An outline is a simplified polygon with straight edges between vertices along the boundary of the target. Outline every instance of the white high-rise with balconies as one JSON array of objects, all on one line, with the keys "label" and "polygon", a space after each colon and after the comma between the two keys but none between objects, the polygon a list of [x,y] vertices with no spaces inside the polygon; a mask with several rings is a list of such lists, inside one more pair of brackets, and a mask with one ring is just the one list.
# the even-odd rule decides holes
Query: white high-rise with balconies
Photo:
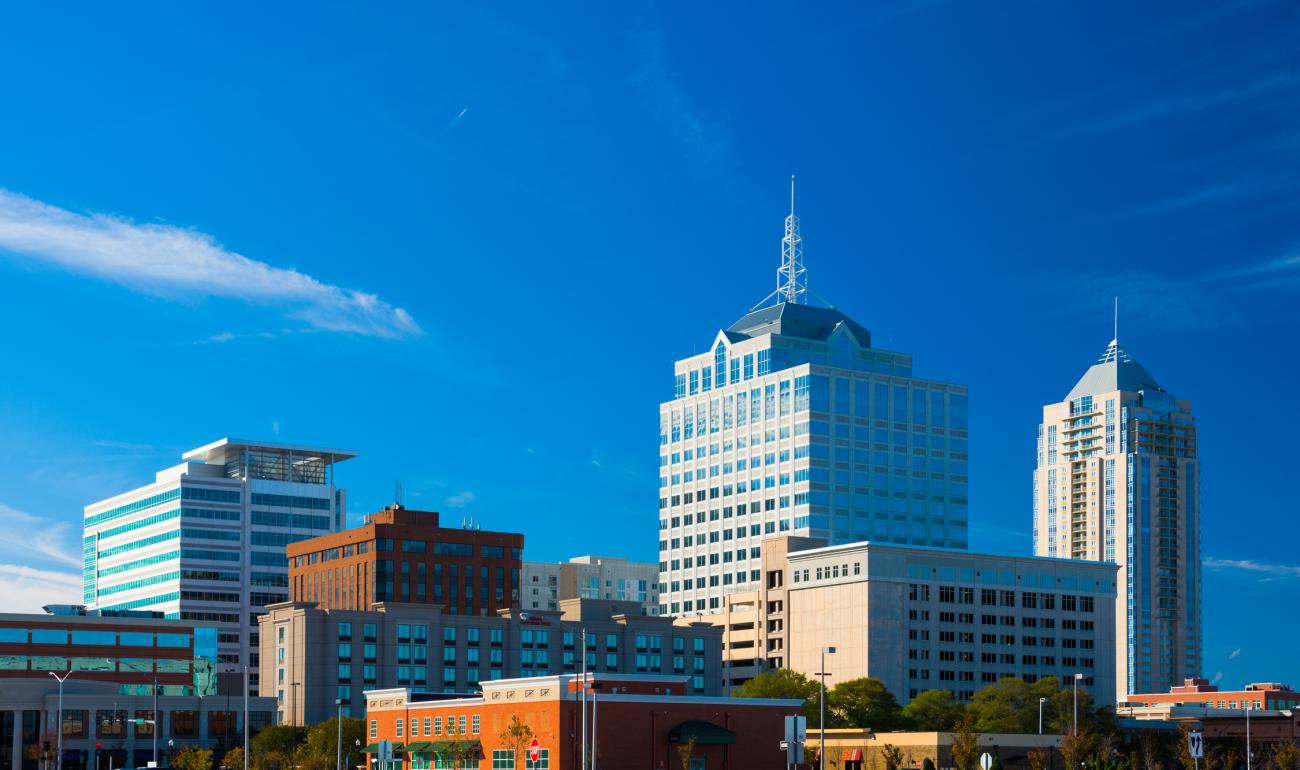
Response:
[{"label": "white high-rise with balconies", "polygon": [[754,589],[761,575],[761,541],[776,533],[819,538],[832,545],[868,539],[890,544],[967,548],[968,474],[967,387],[913,377],[911,355],[872,348],[870,332],[838,309],[809,305],[799,223],[792,206],[785,227],[777,290],[734,324],[716,333],[707,351],[675,362],[675,397],[660,405],[660,613],[720,612],[727,592]]},{"label": "white high-rise with balconies", "polygon": [[1196,428],[1189,403],[1170,394],[1114,339],[1061,402],[1044,405],[1038,433],[1037,466],[1034,475],[1034,546],[1036,555],[1118,563],[1119,597],[1116,606],[1116,665],[1118,694],[1164,692],[1200,674],[1202,653],[1201,618],[1199,466]]},{"label": "white high-rise with balconies", "polygon": [[257,618],[267,605],[288,600],[288,573],[285,546],[289,543],[342,529],[346,493],[334,484],[333,465],[356,455],[349,451],[229,439],[222,439],[182,454],[182,463],[156,473],[156,482],[84,507],[84,604],[91,610],[152,610],[170,617],[219,623],[217,657],[228,671],[247,664],[254,689],[257,683]]}]

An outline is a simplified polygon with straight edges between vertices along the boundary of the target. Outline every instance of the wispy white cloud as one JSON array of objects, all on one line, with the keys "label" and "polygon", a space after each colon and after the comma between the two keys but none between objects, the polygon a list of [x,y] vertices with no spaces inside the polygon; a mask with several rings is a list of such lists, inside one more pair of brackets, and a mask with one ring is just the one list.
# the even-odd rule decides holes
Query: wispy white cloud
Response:
[{"label": "wispy white cloud", "polygon": [[1232,569],[1250,572],[1261,573],[1277,577],[1300,577],[1300,566],[1279,564],[1273,564],[1246,559],[1235,559],[1205,558],[1202,563],[1206,567],[1213,569]]},{"label": "wispy white cloud", "polygon": [[638,35],[637,50],[640,57],[640,65],[629,79],[630,84],[642,92],[644,104],[654,121],[664,128],[683,153],[688,165],[695,174],[706,179],[718,179],[728,174],[735,167],[729,132],[722,126],[703,117],[693,106],[678,78],[669,66],[660,36],[656,32],[648,31]]},{"label": "wispy white cloud", "polygon": [[1161,120],[1178,118],[1232,106],[1244,101],[1267,97],[1279,93],[1294,91],[1300,88],[1300,72],[1286,70],[1272,73],[1247,83],[1236,83],[1198,90],[1160,99],[1149,100],[1137,107],[1088,123],[1077,125],[1074,130],[1082,132],[1111,130]]},{"label": "wispy white cloud", "polygon": [[471,491],[461,491],[446,498],[445,504],[449,507],[454,508],[464,508],[475,501],[476,495]]},{"label": "wispy white cloud", "polygon": [[0,528],[0,552],[14,557],[33,558],[74,566],[81,566],[80,555],[74,544],[70,543],[71,538],[69,524],[38,516],[0,504],[0,522],[5,523]]},{"label": "wispy white cloud", "polygon": [[92,446],[130,451],[150,452],[154,450],[154,446],[147,444],[135,443],[116,440],[97,440],[92,442]]},{"label": "wispy white cloud", "polygon": [[468,111],[468,107],[463,109],[452,119],[448,125],[449,129],[452,125],[453,126],[463,118]]},{"label": "wispy white cloud", "polygon": [[1174,277],[1140,271],[1102,274],[1080,280],[1079,299],[1073,309],[1084,312],[1096,312],[1100,320],[1109,317],[1105,310],[1117,295],[1120,299],[1121,335],[1125,324],[1132,323],[1143,327],[1196,331],[1244,325],[1241,309],[1250,305],[1239,300],[1245,295],[1266,290],[1289,291],[1300,287],[1300,254],[1218,271]]},{"label": "wispy white cloud", "polygon": [[178,297],[197,294],[282,306],[288,314],[318,329],[388,338],[422,335],[422,329],[404,309],[395,307],[369,293],[327,284],[292,268],[278,268],[225,249],[206,233],[163,224],[140,224],[112,215],[75,213],[0,188],[0,253],[8,252],[161,297]]},{"label": "wispy white cloud", "polygon": [[1231,652],[1228,657],[1229,661],[1235,659],[1242,653],[1242,648],[1238,647]]},{"label": "wispy white cloud", "polygon": [[1212,684],[1217,684],[1221,681],[1223,677],[1223,671],[1218,671],[1214,676],[1211,681]]},{"label": "wispy white cloud", "polygon": [[50,604],[79,604],[82,600],[82,587],[80,573],[38,569],[18,564],[0,563],[0,612],[29,613],[38,613],[41,607]]}]

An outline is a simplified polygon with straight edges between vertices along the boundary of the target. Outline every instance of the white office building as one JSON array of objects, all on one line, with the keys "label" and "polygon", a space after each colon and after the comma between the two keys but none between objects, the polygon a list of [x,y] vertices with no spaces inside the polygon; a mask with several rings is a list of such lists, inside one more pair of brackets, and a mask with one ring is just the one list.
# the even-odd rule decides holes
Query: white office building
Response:
[{"label": "white office building", "polygon": [[721,611],[725,594],[754,589],[761,574],[761,541],[776,534],[818,538],[832,544],[864,540],[922,546],[967,548],[968,468],[967,387],[914,377],[911,355],[872,348],[870,332],[836,308],[808,305],[799,223],[792,211],[787,221],[777,288],[770,299],[715,335],[707,350],[676,362],[674,398],[660,405],[660,611],[669,615]]},{"label": "white office building", "polygon": [[522,575],[521,608],[527,609],[558,610],[561,600],[580,598],[640,602],[643,615],[659,615],[659,568],[653,563],[635,562],[619,558],[588,556],[575,557],[566,562],[523,562]]},{"label": "white office building", "polygon": [[248,664],[254,688],[257,681],[257,618],[267,605],[288,600],[288,570],[284,546],[293,542],[342,529],[346,493],[334,485],[333,465],[356,455],[351,451],[223,439],[185,453],[180,464],[158,472],[151,484],[87,506],[84,512],[84,605],[94,610],[152,610],[169,617],[218,623],[218,660],[228,668]]}]

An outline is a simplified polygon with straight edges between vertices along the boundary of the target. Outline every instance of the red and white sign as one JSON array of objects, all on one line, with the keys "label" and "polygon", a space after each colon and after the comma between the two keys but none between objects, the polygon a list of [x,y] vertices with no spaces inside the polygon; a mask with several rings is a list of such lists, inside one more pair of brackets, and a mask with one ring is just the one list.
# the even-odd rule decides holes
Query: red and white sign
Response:
[{"label": "red and white sign", "polygon": [[538,762],[540,757],[540,745],[538,740],[535,736],[529,745],[528,754],[530,760],[535,766]]}]

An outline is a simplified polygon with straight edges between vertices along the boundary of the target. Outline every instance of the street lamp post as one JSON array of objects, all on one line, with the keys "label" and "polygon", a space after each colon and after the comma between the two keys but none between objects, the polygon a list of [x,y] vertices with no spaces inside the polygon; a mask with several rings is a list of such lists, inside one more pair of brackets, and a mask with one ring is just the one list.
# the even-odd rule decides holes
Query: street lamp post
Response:
[{"label": "street lamp post", "polygon": [[837,649],[833,646],[821,647],[821,670],[818,672],[820,676],[819,719],[819,770],[825,770],[825,694],[825,679],[826,673],[825,658],[826,654],[834,654]]},{"label": "street lamp post", "polygon": [[342,715],[341,713],[342,699],[336,699],[335,703],[337,711],[337,734],[336,757],[336,770],[342,770],[342,746],[341,737]]},{"label": "street lamp post", "polygon": [[1043,707],[1046,701],[1046,697],[1040,697],[1038,700],[1038,734],[1043,735]]},{"label": "street lamp post", "polygon": [[171,767],[173,762],[174,754],[174,739],[169,739],[167,743],[168,747],[168,766]]},{"label": "street lamp post", "polygon": [[152,737],[152,758],[156,768],[158,764],[158,738],[159,732],[162,726],[162,721],[158,709],[158,683],[156,675],[153,680],[153,709],[152,716],[153,720]]},{"label": "street lamp post", "polygon": [[1246,724],[1246,770],[1251,770],[1252,764],[1252,756],[1250,736],[1250,719],[1251,703],[1248,701],[1245,708]]},{"label": "street lamp post", "polygon": [[[359,738],[355,740],[355,746],[358,750],[360,754],[361,740]],[[351,766],[350,761],[350,751],[347,757],[347,765],[350,769]]]},{"label": "street lamp post", "polygon": [[1083,673],[1075,673],[1074,678],[1073,709],[1073,717],[1072,734],[1078,736],[1078,686],[1083,677]]},{"label": "street lamp post", "polygon": [[63,720],[62,717],[63,685],[67,678],[71,676],[72,671],[69,671],[61,677],[57,674],[53,672],[47,672],[58,681],[59,686],[57,716],[57,755],[56,759],[57,765],[57,770],[62,770],[62,761],[63,757],[62,746]]}]

